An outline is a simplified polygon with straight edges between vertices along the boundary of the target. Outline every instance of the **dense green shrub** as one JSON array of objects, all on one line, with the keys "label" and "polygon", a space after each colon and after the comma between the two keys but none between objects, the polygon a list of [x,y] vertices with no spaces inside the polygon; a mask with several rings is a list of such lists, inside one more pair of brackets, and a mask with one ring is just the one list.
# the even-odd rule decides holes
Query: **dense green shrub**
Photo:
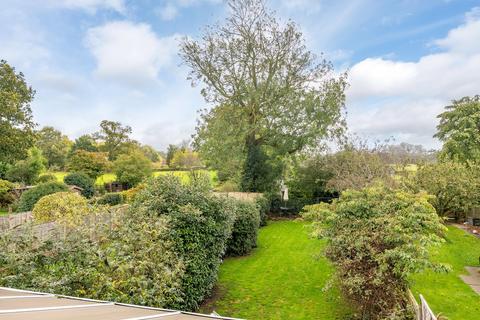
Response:
[{"label": "dense green shrub", "polygon": [[443,217],[449,215],[459,218],[463,216],[472,208],[480,204],[480,178],[477,167],[469,167],[462,163],[448,162],[443,163],[437,163],[421,166],[411,180],[406,183],[408,189],[414,192],[425,191],[434,196],[429,200],[435,208],[438,214]]},{"label": "dense green shrub", "polygon": [[227,255],[234,256],[238,256],[248,254],[252,249],[256,247],[258,230],[260,225],[260,212],[255,203],[243,201],[235,201],[235,220],[231,236],[227,244]]},{"label": "dense green shrub", "polygon": [[94,180],[84,173],[80,172],[75,172],[77,173],[72,173],[65,176],[64,178],[64,182],[68,185],[73,185],[79,187],[83,189],[81,193],[84,197],[89,198],[91,198],[94,194],[95,193]]},{"label": "dense green shrub", "polygon": [[122,193],[118,192],[113,192],[111,193],[107,193],[100,197],[96,200],[96,203],[102,205],[108,205],[113,206],[118,205],[124,203],[124,197]]},{"label": "dense green shrub", "polygon": [[19,200],[17,211],[21,212],[30,211],[32,210],[34,206],[38,201],[42,197],[56,192],[69,191],[68,186],[63,183],[59,182],[49,182],[40,184],[31,189],[24,192],[21,196]]},{"label": "dense green shrub", "polygon": [[171,241],[166,237],[169,233],[168,217],[161,217],[126,213],[117,217],[122,223],[115,224],[113,228],[109,223],[102,223],[108,220],[99,216],[96,224],[87,227],[79,226],[66,232],[64,237],[55,238],[50,241],[39,242],[30,232],[13,232],[0,234],[0,269],[2,273],[0,280],[0,286],[29,289],[60,294],[158,307],[163,307],[174,304],[180,299],[180,280],[184,272],[184,264],[173,250]]},{"label": "dense green shrub", "polygon": [[43,197],[36,203],[32,211],[34,220],[41,223],[53,221],[57,221],[65,225],[77,225],[82,222],[82,218],[90,212],[86,199],[77,193],[71,192],[58,192]]},{"label": "dense green shrub", "polygon": [[260,226],[266,226],[267,224],[268,215],[270,212],[271,204],[270,200],[266,197],[262,195],[262,196],[257,197],[255,200],[256,205],[258,208],[260,216]]},{"label": "dense green shrub", "polygon": [[48,182],[57,181],[57,178],[52,174],[43,174],[35,181],[38,183],[44,183]]},{"label": "dense green shrub", "polygon": [[114,163],[113,166],[114,171],[119,182],[126,185],[131,188],[135,186],[141,182],[145,179],[151,176],[152,172],[152,164],[150,160],[141,152],[137,150],[132,152],[129,154],[121,154]]},{"label": "dense green shrub", "polygon": [[135,202],[131,208],[132,212],[137,215],[162,216],[169,216],[169,231],[168,238],[172,243],[175,252],[179,254],[185,265],[185,271],[180,280],[180,291],[182,300],[168,305],[167,307],[190,310],[196,310],[200,302],[204,300],[211,292],[217,278],[218,269],[226,250],[226,243],[231,234],[234,218],[234,205],[231,200],[218,197],[206,191],[203,185],[198,186],[194,182],[183,186],[179,178],[172,176],[160,176],[149,181],[145,188],[137,196]]},{"label": "dense green shrub", "polygon": [[14,184],[6,180],[4,180],[0,179],[0,208],[5,207],[13,203],[14,199],[13,194],[12,196],[11,191],[14,187]]},{"label": "dense green shrub", "polygon": [[35,183],[40,174],[45,168],[46,159],[45,161],[40,150],[36,148],[32,148],[28,151],[28,155],[27,159],[18,161],[12,166],[8,170],[6,174],[7,180],[14,182],[22,183],[28,185]]},{"label": "dense green shrub", "polygon": [[369,188],[356,191],[346,191],[330,205],[325,203],[307,207],[303,217],[314,221],[314,233],[327,239],[326,255],[334,264],[341,289],[344,295],[358,310],[360,319],[406,319],[408,279],[410,274],[421,271],[427,267],[439,267],[429,262],[428,255],[429,246],[438,244],[443,240],[438,236],[446,230],[431,204],[428,201],[429,196],[425,194],[412,194],[402,191],[395,191],[383,187]]}]

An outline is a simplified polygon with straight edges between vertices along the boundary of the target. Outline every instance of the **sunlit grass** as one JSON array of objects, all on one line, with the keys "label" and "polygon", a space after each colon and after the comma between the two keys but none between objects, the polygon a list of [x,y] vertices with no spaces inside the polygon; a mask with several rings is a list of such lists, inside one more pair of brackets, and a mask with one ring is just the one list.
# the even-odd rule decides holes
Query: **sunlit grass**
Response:
[{"label": "sunlit grass", "polygon": [[474,292],[459,276],[467,273],[464,266],[478,266],[480,254],[480,239],[477,238],[451,225],[448,230],[446,243],[438,247],[431,250],[432,258],[434,261],[447,264],[452,267],[452,271],[448,273],[436,273],[431,271],[416,275],[411,279],[413,280],[412,291],[417,298],[420,293],[424,296],[435,314],[441,313],[450,320],[476,320],[480,318],[480,295]]},{"label": "sunlit grass", "polygon": [[317,319],[321,320],[348,319],[349,309],[340,296],[339,290],[335,287],[324,291],[325,286],[331,277],[333,269],[329,262],[321,254],[326,242],[310,238],[307,230],[302,222],[288,221],[273,222],[260,230],[257,248],[249,256],[234,258],[229,258],[221,265],[216,299],[203,306],[202,311],[207,312],[214,310],[224,316],[238,317],[248,319]]}]

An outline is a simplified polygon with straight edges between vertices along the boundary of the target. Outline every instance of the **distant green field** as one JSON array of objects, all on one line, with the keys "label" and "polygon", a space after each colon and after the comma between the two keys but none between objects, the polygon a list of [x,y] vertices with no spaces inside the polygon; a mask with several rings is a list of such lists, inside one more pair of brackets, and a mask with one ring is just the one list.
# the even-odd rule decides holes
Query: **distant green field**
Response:
[{"label": "distant green field", "polygon": [[[161,175],[173,175],[181,178],[182,182],[188,182],[189,176],[189,171],[157,171],[153,173],[154,178]],[[115,174],[111,173],[107,173],[100,176],[96,179],[96,185],[100,186],[106,183],[113,182],[116,178]],[[217,175],[216,171],[208,170],[200,170],[203,172],[208,172],[213,185],[215,186],[217,183]],[[48,172],[48,174],[52,174],[56,177],[58,181],[63,182],[64,177],[69,173],[67,172]]]},{"label": "distant green field", "polygon": [[477,238],[453,226],[449,226],[446,241],[444,244],[431,250],[432,258],[435,262],[448,264],[452,267],[452,271],[448,273],[437,273],[430,271],[415,275],[412,279],[413,284],[411,290],[417,298],[420,293],[424,296],[435,314],[440,313],[448,318],[448,320],[478,320],[480,316],[480,295],[474,292],[459,276],[467,273],[464,266],[478,266],[480,254],[480,239]]}]

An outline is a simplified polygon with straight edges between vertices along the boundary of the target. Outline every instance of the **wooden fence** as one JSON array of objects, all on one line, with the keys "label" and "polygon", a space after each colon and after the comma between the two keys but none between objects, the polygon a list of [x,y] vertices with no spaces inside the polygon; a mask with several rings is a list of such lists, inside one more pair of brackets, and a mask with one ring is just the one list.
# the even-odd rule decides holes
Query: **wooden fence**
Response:
[{"label": "wooden fence", "polygon": [[[27,235],[39,241],[44,241],[50,239],[65,239],[68,232],[73,232],[72,228],[66,226],[55,222],[51,222],[38,224],[34,224],[30,211],[24,214],[16,214],[12,216],[22,215],[22,218],[18,218],[14,223],[18,223],[13,227],[0,228],[0,232],[10,232],[17,236]],[[94,238],[98,226],[100,225],[112,229],[116,224],[120,223],[120,216],[128,207],[128,205],[122,205],[113,207],[104,212],[91,214],[86,216],[82,225],[78,227],[89,231],[91,237]]]},{"label": "wooden fence", "polygon": [[217,195],[229,197],[239,200],[248,201],[255,201],[259,196],[260,198],[263,194],[264,193],[244,192],[214,192],[215,195]]},{"label": "wooden fence", "polygon": [[22,212],[24,213],[9,214],[5,216],[0,217],[0,231],[12,229],[21,225],[27,222],[32,221],[33,217],[32,212]]},{"label": "wooden fence", "polygon": [[417,320],[438,320],[437,318],[429,306],[427,302],[424,297],[420,294],[420,304],[417,302],[410,290],[409,289],[408,294],[409,300],[413,309],[414,312]]}]

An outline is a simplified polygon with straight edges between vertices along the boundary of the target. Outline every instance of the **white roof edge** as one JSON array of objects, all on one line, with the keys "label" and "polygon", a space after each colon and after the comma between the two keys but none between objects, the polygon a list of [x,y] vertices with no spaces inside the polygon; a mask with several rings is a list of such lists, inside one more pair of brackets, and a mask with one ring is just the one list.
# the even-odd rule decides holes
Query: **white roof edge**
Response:
[{"label": "white roof edge", "polygon": [[183,311],[153,307],[145,306],[130,304],[126,303],[114,302],[103,300],[85,298],[63,295],[53,294],[36,291],[27,290],[4,287],[0,286],[0,289],[11,291],[29,293],[36,294],[44,296],[47,295],[52,296],[52,295],[60,298],[64,298],[84,301],[101,303],[111,305],[116,305],[123,306],[132,307],[151,310],[155,310],[172,313],[174,312],[178,312],[181,314],[200,316],[206,318],[225,320],[245,320],[240,318],[225,317],[221,316],[204,314],[192,312]]}]

